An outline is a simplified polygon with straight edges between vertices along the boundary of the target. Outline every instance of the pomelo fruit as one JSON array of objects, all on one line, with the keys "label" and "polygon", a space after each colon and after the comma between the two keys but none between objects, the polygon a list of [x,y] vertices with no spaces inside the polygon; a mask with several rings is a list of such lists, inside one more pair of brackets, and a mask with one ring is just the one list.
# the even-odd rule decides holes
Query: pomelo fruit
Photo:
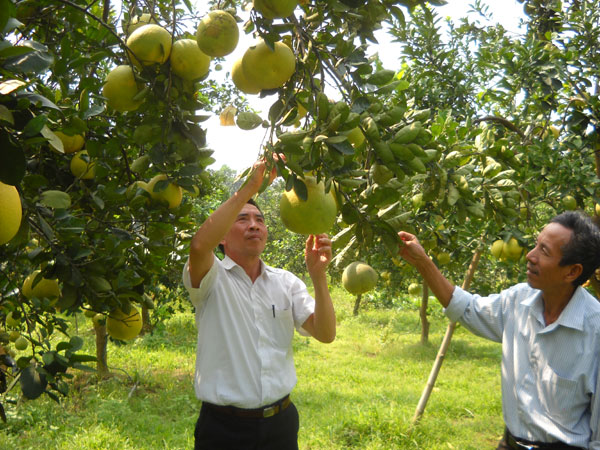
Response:
[{"label": "pomelo fruit", "polygon": [[83,135],[77,134],[71,136],[64,133],[60,131],[54,131],[54,134],[59,137],[63,145],[64,153],[72,153],[80,150],[83,148],[85,141]]},{"label": "pomelo fruit", "polygon": [[248,48],[244,54],[242,61],[242,65],[245,77],[253,85],[265,89],[275,89],[284,85],[291,77],[294,74],[296,62],[294,54],[290,48],[281,42],[275,42],[273,50],[262,40],[258,43]]},{"label": "pomelo fruit", "polygon": [[290,16],[298,5],[298,0],[254,0],[253,3],[254,8],[263,15],[266,19],[284,18]]},{"label": "pomelo fruit", "polygon": [[376,271],[370,266],[364,262],[356,261],[349,264],[344,270],[342,276],[342,283],[345,289],[352,294],[357,295],[367,292],[375,287],[378,277]]},{"label": "pomelo fruit", "polygon": [[131,18],[129,22],[126,23],[123,30],[126,34],[128,36],[136,30],[142,26],[149,24],[157,24],[156,20],[152,17],[150,13],[144,13],[139,16],[135,16]]},{"label": "pomelo fruit", "polygon": [[168,205],[169,210],[179,206],[183,197],[182,188],[173,183],[169,183],[165,189],[159,191],[155,191],[155,186],[157,182],[168,179],[165,174],[159,174],[152,178],[148,183],[146,187],[140,186],[148,191],[153,199],[157,201]]},{"label": "pomelo fruit", "polygon": [[8,185],[0,182],[0,245],[7,243],[16,235],[20,227],[22,216],[22,208],[20,196],[15,186]]},{"label": "pomelo fruit", "polygon": [[[70,164],[70,170],[74,176],[83,179],[90,179],[94,178],[95,174],[95,162],[90,161],[89,156],[86,150],[83,150],[76,153],[72,158]],[[87,161],[82,158],[83,154],[87,156]]]},{"label": "pomelo fruit", "polygon": [[173,44],[171,51],[170,58],[171,68],[174,73],[181,78],[190,81],[202,78],[209,72],[211,57],[202,52],[194,39],[180,39]]},{"label": "pomelo fruit", "polygon": [[119,112],[132,111],[137,109],[142,104],[143,100],[133,100],[141,90],[138,84],[131,66],[127,65],[120,65],[115,68],[107,75],[103,89],[103,95],[107,100],[107,105]]},{"label": "pomelo fruit", "polygon": [[61,294],[58,280],[42,278],[34,287],[33,282],[40,272],[40,270],[36,270],[28,275],[24,281],[21,291],[24,296],[29,299],[35,297],[39,298],[58,299]]},{"label": "pomelo fruit", "polygon": [[333,190],[325,193],[323,180],[317,183],[315,177],[311,176],[307,176],[303,179],[307,189],[307,199],[303,200],[299,197],[294,189],[283,193],[280,200],[280,216],[286,228],[293,232],[301,234],[319,234],[327,232],[331,229],[335,222],[337,214],[337,206]]},{"label": "pomelo fruit", "polygon": [[215,10],[210,12],[201,19],[198,26],[196,35],[197,45],[203,53],[212,57],[221,57],[230,54],[237,46],[239,39],[239,31],[237,23],[234,17],[226,11],[220,10]]},{"label": "pomelo fruit", "polygon": [[140,332],[142,328],[142,319],[140,313],[135,307],[131,307],[129,313],[125,313],[119,308],[111,312],[106,319],[106,328],[107,332],[112,338],[122,340],[130,340],[135,338]]},{"label": "pomelo fruit", "polygon": [[239,90],[247,94],[252,94],[250,95],[258,94],[261,90],[261,88],[248,81],[244,74],[242,63],[242,58],[237,59],[232,66],[231,77],[234,84]]},{"label": "pomelo fruit", "polygon": [[130,55],[134,64],[139,65],[163,64],[167,61],[170,55],[172,44],[172,38],[170,33],[164,28],[155,24],[148,24],[140,27],[131,33],[126,42],[128,48],[131,52]]}]

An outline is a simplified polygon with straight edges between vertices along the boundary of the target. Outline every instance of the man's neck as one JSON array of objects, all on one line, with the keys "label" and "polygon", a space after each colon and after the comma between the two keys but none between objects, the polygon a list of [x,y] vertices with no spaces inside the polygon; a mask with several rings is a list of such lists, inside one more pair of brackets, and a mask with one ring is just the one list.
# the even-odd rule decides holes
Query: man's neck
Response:
[{"label": "man's neck", "polygon": [[544,306],[544,317],[546,325],[550,325],[556,321],[571,299],[574,293],[575,289],[570,285],[564,288],[564,289],[556,291],[550,294],[544,292],[542,295]]},{"label": "man's neck", "polygon": [[261,273],[261,261],[259,256],[255,256],[245,257],[240,255],[230,256],[230,258],[243,269],[254,284],[255,281]]}]

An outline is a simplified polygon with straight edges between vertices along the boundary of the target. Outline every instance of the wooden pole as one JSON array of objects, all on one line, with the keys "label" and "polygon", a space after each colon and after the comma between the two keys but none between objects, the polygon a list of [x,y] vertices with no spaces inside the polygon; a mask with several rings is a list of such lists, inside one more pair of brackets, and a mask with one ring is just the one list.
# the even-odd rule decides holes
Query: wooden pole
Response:
[{"label": "wooden pole", "polygon": [[423,280],[422,287],[422,297],[420,307],[421,334],[421,344],[424,345],[428,343],[429,332],[430,324],[427,316],[428,302],[429,292],[427,283]]},{"label": "wooden pole", "polygon": [[[435,383],[451,341],[453,333],[456,327],[456,322],[450,322],[447,327],[447,329],[432,369],[429,376],[427,383],[419,401],[414,415],[412,419],[412,425],[416,424],[420,419],[423,414],[429,398],[433,390]],[[481,254],[481,250],[477,249],[474,254],[466,275],[462,285],[463,289],[468,290],[479,262]]]}]

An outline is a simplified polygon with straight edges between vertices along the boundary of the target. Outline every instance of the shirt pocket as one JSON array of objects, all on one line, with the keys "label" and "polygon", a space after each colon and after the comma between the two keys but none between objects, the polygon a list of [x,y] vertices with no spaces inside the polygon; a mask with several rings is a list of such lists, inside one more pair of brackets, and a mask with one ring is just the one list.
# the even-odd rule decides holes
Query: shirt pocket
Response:
[{"label": "shirt pocket", "polygon": [[580,385],[578,381],[565,378],[557,375],[550,366],[545,366],[542,371],[538,389],[539,400],[546,412],[549,418],[567,428],[574,426],[581,416],[581,408],[585,408],[587,403],[585,397],[581,392]]},{"label": "shirt pocket", "polygon": [[266,330],[269,338],[275,347],[283,349],[287,349],[290,347],[293,336],[294,328],[294,323],[292,309],[289,305],[282,306],[274,305],[270,305],[266,314]]}]

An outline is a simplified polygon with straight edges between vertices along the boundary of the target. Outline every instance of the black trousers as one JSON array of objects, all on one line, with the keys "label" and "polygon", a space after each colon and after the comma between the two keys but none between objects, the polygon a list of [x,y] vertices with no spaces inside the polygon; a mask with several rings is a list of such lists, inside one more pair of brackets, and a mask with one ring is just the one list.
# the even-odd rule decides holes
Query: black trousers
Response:
[{"label": "black trousers", "polygon": [[[541,449],[547,448],[545,449],[568,450],[584,450],[581,448],[572,446],[562,443],[543,444],[543,443],[520,440],[527,444],[532,444],[536,446]],[[511,446],[510,443],[511,439],[509,438],[516,439],[510,433],[507,427],[505,427],[505,431],[503,437],[500,441],[498,445],[497,450],[511,450],[516,449],[525,448],[527,447]]]},{"label": "black trousers", "polygon": [[292,402],[285,410],[269,418],[252,418],[240,417],[224,412],[218,411],[203,403],[195,429],[195,450],[298,450],[297,438],[299,427],[299,416],[296,408]]}]

